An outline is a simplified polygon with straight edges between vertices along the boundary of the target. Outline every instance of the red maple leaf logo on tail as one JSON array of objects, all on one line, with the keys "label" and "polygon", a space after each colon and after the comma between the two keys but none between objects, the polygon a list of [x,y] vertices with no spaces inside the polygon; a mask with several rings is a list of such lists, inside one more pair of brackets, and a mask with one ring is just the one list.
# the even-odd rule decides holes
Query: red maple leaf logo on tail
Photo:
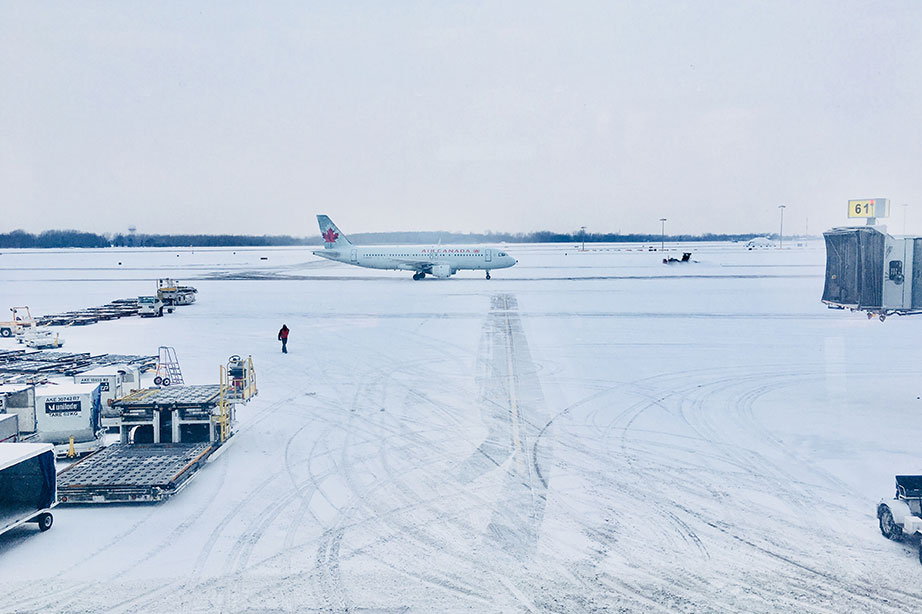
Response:
[{"label": "red maple leaf logo on tail", "polygon": [[339,238],[339,234],[335,232],[331,227],[325,231],[322,235],[326,243],[333,243]]}]

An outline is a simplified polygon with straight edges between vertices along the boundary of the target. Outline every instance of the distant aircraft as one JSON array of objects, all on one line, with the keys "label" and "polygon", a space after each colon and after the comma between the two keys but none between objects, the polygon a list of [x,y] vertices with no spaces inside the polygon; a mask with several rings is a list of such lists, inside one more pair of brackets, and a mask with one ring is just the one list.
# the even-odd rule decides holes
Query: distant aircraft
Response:
[{"label": "distant aircraft", "polygon": [[359,247],[350,242],[327,215],[316,215],[325,244],[325,250],[314,251],[313,254],[327,259],[363,267],[377,269],[414,271],[413,280],[422,280],[427,274],[442,279],[448,278],[460,270],[486,270],[486,279],[491,279],[490,270],[513,267],[518,262],[505,252],[494,248],[478,246],[445,247],[441,246],[428,247],[420,246],[385,247]]}]

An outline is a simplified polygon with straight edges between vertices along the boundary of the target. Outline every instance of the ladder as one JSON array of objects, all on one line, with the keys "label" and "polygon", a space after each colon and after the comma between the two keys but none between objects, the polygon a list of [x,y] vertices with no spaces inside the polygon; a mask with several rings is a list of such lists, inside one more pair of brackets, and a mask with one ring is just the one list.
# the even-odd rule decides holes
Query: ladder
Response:
[{"label": "ladder", "polygon": [[180,365],[174,348],[170,346],[160,346],[158,352],[158,358],[157,375],[154,379],[154,384],[159,386],[180,385],[184,384]]}]

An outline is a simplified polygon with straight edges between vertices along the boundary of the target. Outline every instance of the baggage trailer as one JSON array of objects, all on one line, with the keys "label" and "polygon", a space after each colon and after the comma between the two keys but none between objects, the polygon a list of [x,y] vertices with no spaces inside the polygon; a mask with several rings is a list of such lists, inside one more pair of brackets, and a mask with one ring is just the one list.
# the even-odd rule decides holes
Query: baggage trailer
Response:
[{"label": "baggage trailer", "polygon": [[58,501],[62,503],[115,503],[156,502],[165,500],[181,491],[202,467],[207,459],[217,448],[218,444],[202,443],[192,444],[170,443],[166,444],[114,444],[87,457],[62,470],[58,476]]},{"label": "baggage trailer", "polygon": [[51,444],[17,443],[2,443],[0,447],[0,534],[26,523],[36,523],[40,531],[46,531],[51,528],[53,521],[51,510],[57,503],[55,466],[53,450]]}]

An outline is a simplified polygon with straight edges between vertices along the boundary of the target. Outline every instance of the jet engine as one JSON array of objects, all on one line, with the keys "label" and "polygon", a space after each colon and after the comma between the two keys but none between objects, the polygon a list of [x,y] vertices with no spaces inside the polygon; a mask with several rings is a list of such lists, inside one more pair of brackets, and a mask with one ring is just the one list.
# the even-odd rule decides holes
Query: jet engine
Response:
[{"label": "jet engine", "polygon": [[431,273],[434,277],[438,278],[443,279],[449,278],[455,271],[451,269],[450,265],[445,264],[441,264],[432,266]]}]

